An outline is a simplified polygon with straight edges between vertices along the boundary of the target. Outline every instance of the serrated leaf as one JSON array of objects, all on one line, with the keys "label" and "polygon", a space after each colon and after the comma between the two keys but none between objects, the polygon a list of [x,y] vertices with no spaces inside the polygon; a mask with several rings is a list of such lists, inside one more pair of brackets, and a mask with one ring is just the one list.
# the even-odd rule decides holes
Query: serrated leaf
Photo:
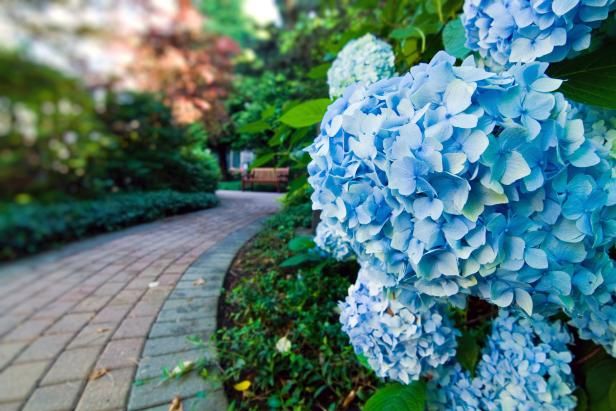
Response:
[{"label": "serrated leaf", "polygon": [[463,25],[459,17],[447,23],[442,32],[442,39],[445,50],[450,54],[457,58],[462,59],[470,53],[470,50],[465,47],[465,43],[466,37]]},{"label": "serrated leaf", "polygon": [[322,119],[328,107],[331,103],[331,100],[327,99],[314,99],[302,103],[290,109],[284,113],[280,119],[281,122],[293,128],[298,128],[307,127],[319,123]]},{"label": "serrated leaf", "polygon": [[552,77],[565,80],[559,91],[572,100],[591,105],[613,109],[616,109],[616,55],[613,51],[616,44],[612,42],[604,45],[600,49],[573,59],[551,64],[547,73]]},{"label": "serrated leaf", "polygon": [[397,383],[392,383],[378,389],[370,399],[365,404],[363,411],[424,411],[426,402],[426,387],[424,381],[415,381],[408,385],[404,385]]},{"label": "serrated leaf", "polygon": [[296,252],[302,251],[314,248],[315,244],[312,237],[308,236],[297,236],[290,240],[288,244],[288,247],[291,251]]}]

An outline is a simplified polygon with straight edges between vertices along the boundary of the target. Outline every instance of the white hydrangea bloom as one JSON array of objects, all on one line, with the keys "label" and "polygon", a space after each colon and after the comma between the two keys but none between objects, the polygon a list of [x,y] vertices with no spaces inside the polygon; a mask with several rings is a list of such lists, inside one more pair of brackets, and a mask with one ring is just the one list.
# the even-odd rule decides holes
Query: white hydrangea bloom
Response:
[{"label": "white hydrangea bloom", "polygon": [[332,99],[341,96],[347,87],[356,83],[371,84],[379,80],[391,77],[395,74],[395,58],[391,46],[369,33],[360,38],[350,41],[339,53],[328,72],[328,81],[330,96]]}]

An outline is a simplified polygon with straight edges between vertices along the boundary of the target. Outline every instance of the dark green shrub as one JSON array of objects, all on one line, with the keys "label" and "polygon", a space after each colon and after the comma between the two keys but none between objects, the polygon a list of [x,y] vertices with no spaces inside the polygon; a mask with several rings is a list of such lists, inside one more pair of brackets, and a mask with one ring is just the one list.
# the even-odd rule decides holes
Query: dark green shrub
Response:
[{"label": "dark green shrub", "polygon": [[184,192],[214,192],[220,173],[216,160],[205,148],[207,137],[205,129],[199,124],[182,126],[175,123],[170,109],[152,95],[144,94],[123,94],[109,99],[108,107],[103,116],[110,128],[110,133],[116,136],[91,173],[96,177],[92,184],[107,190],[111,188],[127,191],[143,191],[167,189]]},{"label": "dark green shrub", "polygon": [[[357,271],[355,264],[340,264],[329,260],[299,269],[281,269],[279,264],[290,256],[287,245],[298,227],[309,227],[311,219],[310,205],[306,204],[288,209],[270,220],[265,230],[256,237],[240,257],[228,280],[236,284],[224,295],[223,324],[217,335],[217,343],[227,391],[235,401],[236,409],[280,409],[325,410],[341,408],[346,400],[351,409],[357,409],[357,404],[371,393],[375,380],[371,372],[360,365],[338,321],[337,302],[345,297]],[[280,352],[275,346],[282,337],[286,337],[292,345],[288,352]],[[252,382],[248,392],[240,393],[232,386],[246,380]],[[233,278],[235,272],[242,272],[241,278]]]},{"label": "dark green shrub", "polygon": [[0,52],[0,188],[0,201],[14,201],[17,197],[53,200],[70,195],[88,196],[92,194],[83,181],[88,168],[110,142],[110,137],[107,133],[95,110],[95,104],[89,93],[74,79],[69,78],[50,68],[25,60],[17,55]]},{"label": "dark green shrub", "polygon": [[216,205],[218,201],[215,195],[210,193],[181,193],[170,191],[118,194],[97,200],[73,201],[48,205],[34,203],[26,205],[11,204],[0,209],[0,260],[6,260],[44,250],[56,245],[98,233],[111,231],[124,227],[153,220],[162,217],[208,208]]}]

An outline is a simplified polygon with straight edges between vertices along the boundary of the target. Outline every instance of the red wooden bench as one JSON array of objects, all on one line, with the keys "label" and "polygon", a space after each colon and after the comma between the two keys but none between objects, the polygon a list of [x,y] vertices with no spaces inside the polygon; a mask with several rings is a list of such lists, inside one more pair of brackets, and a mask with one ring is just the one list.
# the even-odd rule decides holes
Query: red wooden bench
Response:
[{"label": "red wooden bench", "polygon": [[242,177],[242,190],[248,189],[249,185],[251,189],[254,190],[254,184],[260,184],[275,185],[277,192],[280,192],[281,188],[286,188],[289,177],[289,167],[285,168],[254,168],[244,175]]}]

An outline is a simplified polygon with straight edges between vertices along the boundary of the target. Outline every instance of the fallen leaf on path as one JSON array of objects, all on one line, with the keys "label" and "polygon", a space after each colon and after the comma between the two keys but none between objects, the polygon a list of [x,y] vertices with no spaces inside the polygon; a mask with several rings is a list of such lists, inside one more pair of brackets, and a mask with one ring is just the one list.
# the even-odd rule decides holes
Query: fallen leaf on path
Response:
[{"label": "fallen leaf on path", "polygon": [[183,411],[183,407],[182,402],[180,397],[177,396],[173,398],[173,399],[171,402],[168,410],[171,411]]},{"label": "fallen leaf on path", "polygon": [[238,383],[233,386],[236,391],[238,391],[242,392],[247,391],[250,387],[252,383],[248,380],[244,380],[244,381]]},{"label": "fallen leaf on path", "polygon": [[103,333],[107,332],[111,330],[110,328],[99,328],[95,331],[98,333]]},{"label": "fallen leaf on path", "polygon": [[194,286],[201,286],[205,284],[205,280],[203,278],[200,278],[196,279],[193,283]]},{"label": "fallen leaf on path", "polygon": [[100,369],[96,369],[90,374],[89,379],[89,381],[93,381],[98,379],[105,375],[109,372],[108,369],[104,368],[98,368]]}]

